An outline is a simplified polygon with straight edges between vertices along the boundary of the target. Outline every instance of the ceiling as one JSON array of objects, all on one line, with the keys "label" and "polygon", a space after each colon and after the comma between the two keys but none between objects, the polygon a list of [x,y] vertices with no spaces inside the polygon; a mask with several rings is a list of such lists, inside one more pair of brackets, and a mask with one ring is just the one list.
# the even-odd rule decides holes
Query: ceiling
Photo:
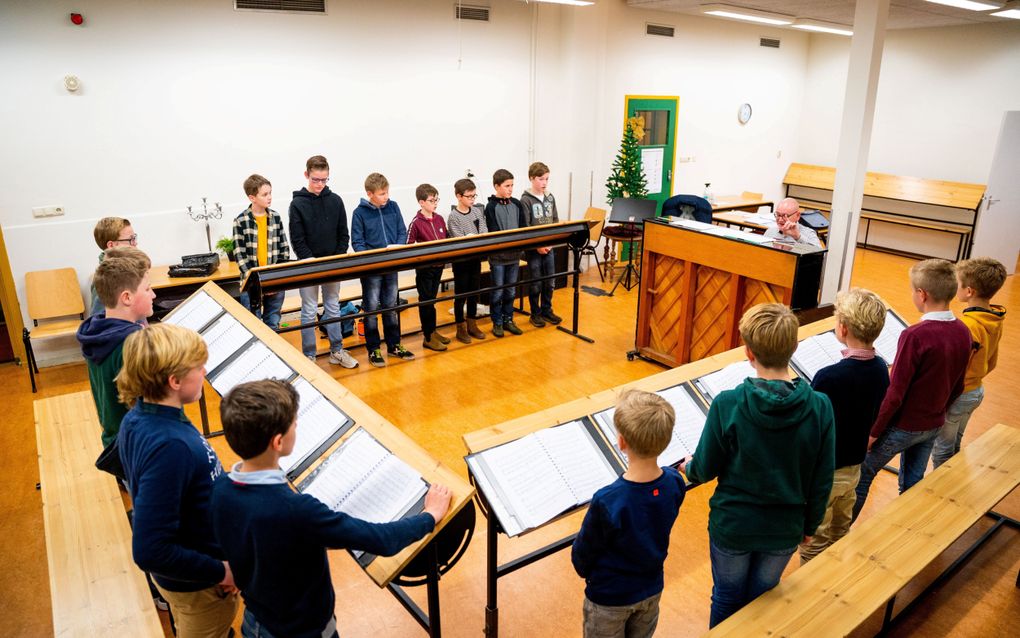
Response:
[{"label": "ceiling", "polygon": [[[717,3],[840,24],[849,26],[853,24],[855,2],[851,0],[626,0],[629,6],[688,14],[701,15],[699,8],[702,4]],[[921,0],[891,0],[887,29],[903,29],[954,26],[996,22],[1017,22],[1006,18],[991,17],[988,12],[978,12],[950,7]]]}]

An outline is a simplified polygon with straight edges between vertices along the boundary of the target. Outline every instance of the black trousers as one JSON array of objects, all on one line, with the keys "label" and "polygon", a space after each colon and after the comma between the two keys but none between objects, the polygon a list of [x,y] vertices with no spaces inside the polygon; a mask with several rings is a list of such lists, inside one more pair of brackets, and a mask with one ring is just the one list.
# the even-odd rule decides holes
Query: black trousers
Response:
[{"label": "black trousers", "polygon": [[[475,291],[480,288],[481,268],[481,263],[479,259],[455,262],[452,264],[454,276],[455,292],[459,294]],[[467,318],[477,319],[477,311],[478,295],[472,295],[468,297],[455,299],[454,305],[455,321],[460,324],[465,321],[464,305],[466,301],[467,307]]]},{"label": "black trousers", "polygon": [[[416,269],[416,286],[419,302],[423,302],[436,299],[439,290],[441,277],[443,268],[441,266]],[[418,306],[418,310],[424,338],[428,341],[436,328],[436,310],[434,304]]]}]

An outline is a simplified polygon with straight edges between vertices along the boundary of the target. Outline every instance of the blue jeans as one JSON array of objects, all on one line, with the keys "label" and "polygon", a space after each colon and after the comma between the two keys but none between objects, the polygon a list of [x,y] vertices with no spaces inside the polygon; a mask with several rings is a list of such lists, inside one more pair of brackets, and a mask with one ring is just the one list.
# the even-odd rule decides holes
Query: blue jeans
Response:
[{"label": "blue jeans", "polygon": [[[514,302],[516,295],[516,287],[512,287],[504,289],[495,290],[491,293],[490,304],[490,314],[493,325],[501,325],[512,321],[514,312]],[[517,283],[519,276],[519,263],[515,262],[510,264],[504,264],[490,263],[490,272],[492,285],[497,286]]]},{"label": "blue jeans", "polygon": [[938,431],[932,451],[933,466],[937,468],[960,450],[965,429],[972,414],[982,402],[984,395],[984,389],[982,385],[974,390],[961,394],[948,409],[945,423]]},{"label": "blue jeans", "polygon": [[[552,313],[552,301],[554,289],[554,282],[551,278],[543,281],[533,282],[529,285],[529,291],[530,311],[532,315],[547,315]],[[543,255],[533,251],[528,251],[526,258],[528,263],[529,275],[532,279],[553,274],[555,273],[554,253],[552,251]]]},{"label": "blue jeans", "polygon": [[283,291],[262,296],[261,302],[253,300],[248,293],[241,293],[240,298],[241,305],[248,309],[257,317],[263,321],[266,325],[275,330],[279,327],[281,316],[281,311],[285,298],[285,294]]},{"label": "blue jeans", "polygon": [[[396,307],[398,299],[398,276],[396,272],[383,275],[378,275],[361,278],[363,305],[363,311],[368,312],[387,307]],[[399,324],[395,310],[382,313],[384,338],[387,346],[387,350],[392,350],[400,343]],[[378,329],[378,314],[364,317],[366,347],[369,352],[379,349],[381,341]]]},{"label": "blue jeans", "polygon": [[752,551],[732,550],[718,546],[710,539],[710,555],[713,584],[709,628],[714,627],[762,594],[778,584],[783,571],[797,547],[772,551]]},{"label": "blue jeans", "polygon": [[861,477],[856,489],[856,501],[851,519],[856,520],[865,503],[874,477],[896,454],[900,454],[899,483],[899,490],[901,494],[918,482],[923,478],[934,443],[939,428],[917,432],[906,431],[895,427],[889,427],[874,443],[861,466]]},{"label": "blue jeans", "polygon": [[[277,638],[264,627],[263,627],[249,610],[245,608],[241,630],[241,635],[245,638]],[[335,616],[324,630],[322,636],[327,637],[338,638],[339,636],[336,626]],[[330,627],[334,628],[331,634],[326,631]]]},{"label": "blue jeans", "polygon": [[[301,325],[310,325],[317,321],[318,299],[320,287],[324,309],[323,320],[340,317],[338,300],[340,287],[340,282],[300,288],[301,306]],[[325,325],[331,352],[339,352],[343,350],[341,326],[339,322]],[[301,329],[301,336],[302,352],[307,356],[313,356],[317,355],[315,328]]]}]

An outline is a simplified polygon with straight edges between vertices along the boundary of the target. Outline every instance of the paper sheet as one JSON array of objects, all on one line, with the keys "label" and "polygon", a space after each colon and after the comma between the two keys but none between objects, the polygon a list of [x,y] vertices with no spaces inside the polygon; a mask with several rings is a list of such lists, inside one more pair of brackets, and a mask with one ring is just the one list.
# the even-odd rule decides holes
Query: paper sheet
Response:
[{"label": "paper sheet", "polygon": [[[656,392],[673,406],[676,416],[672,438],[666,449],[659,455],[657,462],[660,467],[674,465],[686,456],[694,454],[706,421],[706,415],[693,397],[681,385]],[[618,446],[618,433],[613,422],[614,408],[610,408],[594,415],[596,423],[626,463],[626,458]]]},{"label": "paper sheet", "polygon": [[813,380],[819,370],[842,360],[842,350],[846,347],[837,340],[833,331],[830,331],[808,338],[800,342],[792,358],[792,364],[806,375],[809,381]]},{"label": "paper sheet", "polygon": [[226,395],[232,388],[243,382],[273,378],[287,381],[293,374],[293,370],[285,363],[263,343],[256,341],[213,378],[210,382],[215,390],[222,396]]},{"label": "paper sheet", "polygon": [[298,378],[293,385],[299,396],[299,404],[295,445],[291,454],[280,458],[280,466],[285,472],[289,472],[314,452],[349,420],[348,416],[332,403],[304,378]]},{"label": "paper sheet", "polygon": [[648,195],[654,195],[662,192],[662,179],[664,155],[664,148],[641,148],[641,164],[646,180],[646,188]]},{"label": "paper sheet", "polygon": [[205,367],[210,371],[214,370],[250,340],[252,335],[239,321],[229,314],[224,314],[205,330],[201,333],[209,352],[209,357]]},{"label": "paper sheet", "polygon": [[887,310],[885,323],[882,331],[874,344],[877,354],[883,357],[888,365],[892,365],[894,361],[898,345],[898,339],[906,327],[893,313]]},{"label": "paper sheet", "polygon": [[197,331],[204,327],[218,314],[223,311],[222,307],[207,294],[200,291],[195,296],[178,306],[171,315],[165,318],[163,322],[177,325]]},{"label": "paper sheet", "polygon": [[695,383],[703,392],[709,402],[720,393],[725,390],[733,389],[742,384],[746,377],[755,377],[757,373],[748,361],[744,360],[729,365],[717,371],[698,378]]}]

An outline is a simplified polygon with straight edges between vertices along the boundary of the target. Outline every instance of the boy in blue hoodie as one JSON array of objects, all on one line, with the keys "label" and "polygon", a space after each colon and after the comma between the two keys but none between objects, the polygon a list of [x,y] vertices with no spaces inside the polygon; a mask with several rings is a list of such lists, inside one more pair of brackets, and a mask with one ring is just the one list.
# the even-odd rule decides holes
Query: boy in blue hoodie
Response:
[{"label": "boy in blue hoodie", "polygon": [[[389,198],[389,184],[387,179],[379,173],[372,173],[364,180],[367,198],[362,198],[359,205],[352,214],[352,247],[358,252],[406,244],[407,229],[398,205]],[[394,272],[381,275],[372,275],[361,278],[364,311],[369,312],[384,308],[395,308],[398,301],[398,274]],[[383,329],[388,355],[405,360],[413,360],[415,356],[400,343],[401,336],[396,310],[383,311]],[[369,362],[377,368],[387,365],[380,348],[381,343],[377,315],[370,315],[364,319],[366,347],[369,353]]]},{"label": "boy in blue hoodie", "polygon": [[119,401],[115,381],[123,363],[123,345],[126,338],[134,332],[141,329],[147,317],[152,316],[154,295],[149,283],[150,260],[142,251],[132,247],[112,247],[107,250],[103,260],[96,269],[93,281],[104,310],[91,316],[82,323],[77,334],[87,366],[91,391],[102,428],[102,441],[104,448],[115,440],[127,408]]}]

